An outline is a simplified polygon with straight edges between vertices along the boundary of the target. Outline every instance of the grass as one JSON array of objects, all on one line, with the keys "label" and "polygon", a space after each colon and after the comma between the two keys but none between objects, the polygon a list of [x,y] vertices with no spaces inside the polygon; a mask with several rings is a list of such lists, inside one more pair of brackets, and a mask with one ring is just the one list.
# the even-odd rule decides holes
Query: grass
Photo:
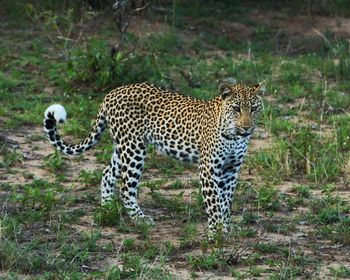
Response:
[{"label": "grass", "polygon": [[192,248],[198,243],[198,239],[197,238],[199,233],[197,228],[196,224],[192,223],[188,223],[182,230],[182,235],[180,239],[180,248]]},{"label": "grass", "polygon": [[98,208],[94,214],[94,219],[98,224],[102,225],[117,226],[115,225],[125,224],[125,220],[124,220],[127,216],[126,210],[121,202],[122,201],[114,200],[109,203]]},{"label": "grass", "polygon": [[349,277],[350,277],[350,272],[349,268],[348,268],[344,266],[340,265],[341,266],[334,267],[330,269],[331,273],[331,275],[337,278],[338,279],[345,279]]},{"label": "grass", "polygon": [[20,154],[15,150],[10,150],[5,147],[5,145],[7,144],[3,143],[3,148],[4,146],[3,152],[2,150],[3,159],[0,163],[0,167],[3,168],[7,168],[7,169],[21,163],[22,161],[22,155]]},{"label": "grass", "polygon": [[[170,3],[151,1],[152,8],[145,11],[141,23],[132,22],[115,54],[111,57],[111,46],[117,39],[111,17],[97,10],[76,9],[82,3],[55,3],[38,1],[26,7],[13,3],[5,3],[6,14],[5,27],[1,28],[0,57],[0,260],[1,279],[175,279],[218,276],[245,279],[349,278],[349,262],[345,259],[350,243],[349,202],[348,198],[350,149],[349,142],[350,71],[349,42],[338,34],[326,32],[317,47],[286,54],[275,46],[276,27],[266,11],[280,15],[279,5],[265,1],[261,4],[239,3],[235,1],[174,1]],[[42,124],[42,115],[49,103],[63,103],[67,110],[69,120],[58,128],[63,137],[71,142],[78,142],[88,134],[103,96],[114,87],[130,83],[147,81],[166,88],[199,98],[208,99],[218,95],[218,86],[224,79],[233,79],[251,84],[267,79],[267,90],[264,100],[265,105],[256,139],[264,144],[262,148],[250,152],[244,164],[233,202],[232,231],[226,236],[219,234],[211,244],[205,237],[205,215],[196,166],[160,155],[149,145],[139,195],[140,207],[157,221],[155,227],[145,224],[133,225],[118,197],[106,206],[99,206],[98,190],[104,166],[110,161],[113,144],[106,134],[88,157],[68,158],[53,150],[46,150],[48,143],[38,129]],[[324,1],[321,6],[325,14],[346,15],[348,10],[345,1]],[[286,5],[285,19],[291,13],[314,12],[315,1]],[[232,21],[249,30],[249,37],[233,37]],[[292,37],[296,44],[304,45],[305,41]],[[334,255],[334,261],[324,259],[327,254]],[[269,19],[263,23],[259,21],[259,15]],[[83,167],[86,163],[93,164],[93,169]]]}]

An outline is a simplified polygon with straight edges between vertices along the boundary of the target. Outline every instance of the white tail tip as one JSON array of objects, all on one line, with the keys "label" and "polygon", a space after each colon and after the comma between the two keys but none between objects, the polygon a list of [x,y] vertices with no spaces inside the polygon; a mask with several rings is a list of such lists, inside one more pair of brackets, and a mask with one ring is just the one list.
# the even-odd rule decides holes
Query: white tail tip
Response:
[{"label": "white tail tip", "polygon": [[66,120],[67,116],[66,110],[65,109],[62,105],[58,104],[54,104],[50,106],[46,109],[46,110],[44,114],[45,118],[47,118],[48,113],[52,113],[53,114],[56,121],[56,122],[61,123],[62,123]]}]

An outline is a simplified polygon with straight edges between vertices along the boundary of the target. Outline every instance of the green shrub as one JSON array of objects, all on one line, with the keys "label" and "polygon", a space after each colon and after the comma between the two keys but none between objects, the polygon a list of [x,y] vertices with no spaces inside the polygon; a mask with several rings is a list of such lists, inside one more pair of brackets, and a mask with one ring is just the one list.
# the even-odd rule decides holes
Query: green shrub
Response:
[{"label": "green shrub", "polygon": [[121,202],[117,200],[113,200],[107,204],[97,208],[94,214],[94,221],[100,225],[107,226],[105,225],[112,226],[124,224],[125,224],[124,217],[128,217],[127,216],[126,210]]},{"label": "green shrub", "polygon": [[66,86],[75,88],[83,84],[86,86],[91,85],[98,90],[105,89],[111,89],[121,85],[139,82],[161,80],[161,74],[158,69],[155,56],[132,51],[128,53],[118,52],[112,56],[110,47],[108,47],[106,42],[101,40],[91,39],[85,47],[79,47],[75,48],[71,51],[69,59],[66,65]]}]

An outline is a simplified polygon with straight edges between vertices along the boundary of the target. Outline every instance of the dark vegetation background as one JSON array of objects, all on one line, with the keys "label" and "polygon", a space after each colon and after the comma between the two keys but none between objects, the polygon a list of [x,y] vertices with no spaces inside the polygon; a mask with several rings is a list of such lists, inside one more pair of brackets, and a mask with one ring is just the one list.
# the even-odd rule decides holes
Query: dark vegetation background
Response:
[{"label": "dark vegetation background", "polygon": [[[341,0],[253,1],[116,1],[1,1],[0,6],[0,229],[0,279],[329,279],[350,279],[350,174],[350,1]],[[156,219],[156,226],[132,225],[118,199],[106,207],[99,207],[99,185],[103,168],[110,159],[112,144],[107,135],[93,151],[81,157],[67,158],[54,151],[42,133],[43,112],[51,103],[62,103],[68,111],[68,122],[59,128],[67,141],[77,142],[88,134],[100,103],[107,92],[120,85],[145,81],[185,94],[205,99],[216,97],[218,85],[224,80],[235,80],[249,84],[267,80],[264,111],[243,167],[233,207],[234,230],[224,242],[219,236],[214,244],[209,244],[205,237],[206,220],[200,193],[196,167],[160,155],[149,146],[139,199],[142,208]]]}]

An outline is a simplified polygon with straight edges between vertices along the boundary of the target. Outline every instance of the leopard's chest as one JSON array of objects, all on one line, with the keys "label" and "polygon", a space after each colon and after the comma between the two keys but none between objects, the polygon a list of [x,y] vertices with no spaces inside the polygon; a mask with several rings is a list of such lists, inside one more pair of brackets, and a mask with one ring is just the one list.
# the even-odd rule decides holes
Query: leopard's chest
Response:
[{"label": "leopard's chest", "polygon": [[247,151],[250,139],[246,137],[241,137],[237,136],[232,139],[234,140],[228,141],[224,139],[221,144],[220,153],[218,153],[218,157],[217,161],[220,162],[220,168],[223,173],[230,171],[235,171],[235,172],[239,170]]}]

